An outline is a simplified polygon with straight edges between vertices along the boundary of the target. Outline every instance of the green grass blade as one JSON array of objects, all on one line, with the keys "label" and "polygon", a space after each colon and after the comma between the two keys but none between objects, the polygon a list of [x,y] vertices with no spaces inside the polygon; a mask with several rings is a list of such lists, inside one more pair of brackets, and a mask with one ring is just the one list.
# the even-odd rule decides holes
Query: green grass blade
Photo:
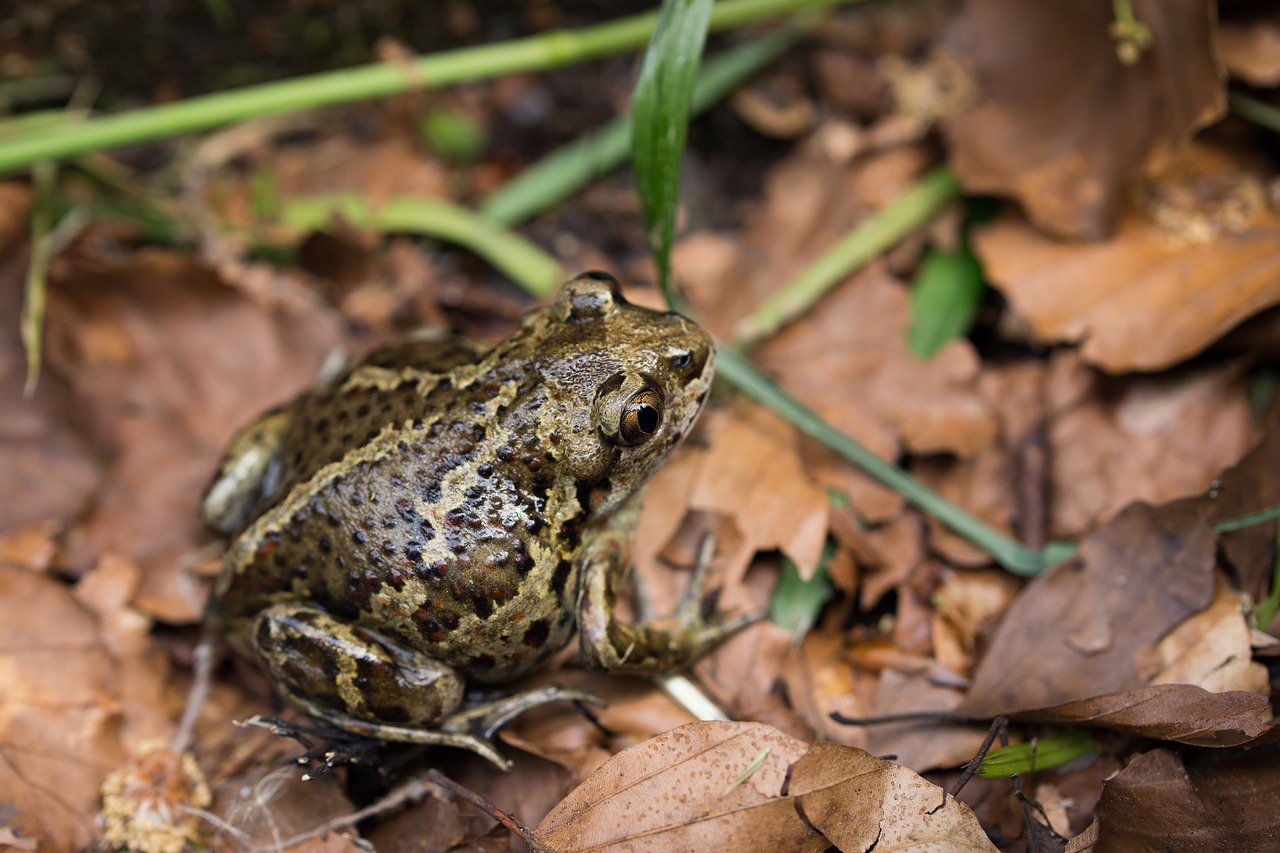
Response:
[{"label": "green grass blade", "polygon": [[858,225],[788,284],[759,306],[739,324],[734,335],[735,343],[748,346],[771,334],[784,324],[803,313],[834,286],[856,269],[891,247],[959,197],[960,187],[955,177],[946,168],[940,168],[922,178],[919,183]]},{"label": "green grass blade", "polygon": [[803,432],[818,440],[880,482],[902,495],[905,499],[984,551],[1009,572],[1025,576],[1033,576],[1069,557],[1076,547],[1068,543],[1051,543],[1042,550],[1032,549],[1007,537],[958,506],[952,503],[901,469],[881,459],[857,442],[826,423],[806,406],[760,374],[741,354],[730,348],[722,347],[718,350],[717,375],[782,416]]},{"label": "green grass blade", "polygon": [[325,227],[336,216],[340,216],[357,228],[385,232],[405,232],[431,236],[465,247],[484,259],[532,294],[541,297],[549,296],[567,276],[558,262],[533,243],[464,208],[443,202],[412,197],[396,197],[373,209],[362,195],[336,194],[293,199],[283,203],[281,223],[298,229],[313,229]]},{"label": "green grass blade", "polygon": [[[629,117],[616,119],[604,127],[548,155],[491,194],[480,207],[482,215],[502,224],[516,224],[563,200],[591,181],[615,169],[629,158],[632,135],[632,123]],[[699,114],[717,102],[792,45],[803,34],[806,25],[796,21],[766,36],[744,43],[707,62],[694,90],[693,114]]]},{"label": "green grass blade", "polygon": [[1053,768],[1090,754],[1100,751],[1100,747],[1087,731],[1078,729],[1028,743],[1016,744],[991,750],[983,759],[975,775],[984,778],[1004,778]]},{"label": "green grass blade", "polygon": [[953,252],[930,251],[926,256],[914,281],[911,293],[911,322],[907,338],[911,353],[922,360],[929,360],[948,343],[966,333],[975,315],[983,293],[982,269],[976,257],[966,247]]},{"label": "green grass blade", "polygon": [[693,99],[693,92],[707,32],[712,5],[711,0],[664,0],[656,27],[645,53],[634,90],[632,104],[633,132],[633,165],[646,222],[648,241],[657,262],[660,284],[671,303],[670,276],[670,254],[679,199],[680,175]]},{"label": "green grass blade", "polygon": [[[513,73],[545,70],[633,49],[645,43],[657,18],[651,12],[576,31],[553,31],[522,39],[437,53],[409,61],[379,63],[238,89],[26,133],[0,142],[0,176],[28,167],[41,160],[57,160],[99,150],[211,129],[226,124],[262,116],[300,111],[429,88],[436,88]],[[821,8],[850,0],[727,0],[715,6],[710,18],[711,29],[723,29],[808,8]]]}]

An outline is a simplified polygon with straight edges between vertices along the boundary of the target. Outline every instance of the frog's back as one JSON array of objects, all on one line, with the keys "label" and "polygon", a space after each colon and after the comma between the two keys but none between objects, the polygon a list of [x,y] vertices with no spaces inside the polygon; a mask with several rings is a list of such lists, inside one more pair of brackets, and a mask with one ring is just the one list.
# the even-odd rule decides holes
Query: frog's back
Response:
[{"label": "frog's back", "polygon": [[[299,400],[281,458],[280,500],[253,522],[234,546],[244,552],[232,560],[247,567],[219,593],[224,611],[252,615],[273,600],[306,597],[340,617],[373,627],[480,678],[504,679],[535,665],[572,636],[572,563],[546,546],[548,515],[561,500],[553,473],[561,468],[555,437],[538,434],[538,413],[546,402],[546,388],[531,365],[510,351],[440,372],[426,371],[413,353],[377,354],[345,377]],[[542,590],[535,601],[518,593],[529,587]]]}]

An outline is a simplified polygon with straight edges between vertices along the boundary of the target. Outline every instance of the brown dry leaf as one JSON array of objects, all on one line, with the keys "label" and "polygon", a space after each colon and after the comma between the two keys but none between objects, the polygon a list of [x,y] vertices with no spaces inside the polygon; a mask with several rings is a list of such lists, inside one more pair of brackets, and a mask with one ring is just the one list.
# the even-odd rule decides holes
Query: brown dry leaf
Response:
[{"label": "brown dry leaf", "polygon": [[[610,849],[751,849],[822,850],[833,844],[845,850],[946,849],[993,850],[970,811],[956,800],[930,816],[941,800],[941,791],[909,771],[852,748],[826,744],[811,746],[759,723],[699,722],[687,725],[617,755],[560,803],[537,828],[539,838],[557,850]],[[961,840],[962,847],[944,847],[944,838]]]},{"label": "brown dry leaf", "polygon": [[962,572],[943,570],[941,586],[933,593],[937,608],[931,620],[931,631],[935,658],[941,665],[966,678],[973,668],[975,656],[985,643],[989,634],[1022,587],[1020,580],[1006,572],[994,570],[966,571]]},{"label": "brown dry leaf", "polygon": [[764,178],[763,201],[749,216],[737,243],[736,262],[715,279],[707,273],[689,282],[694,315],[721,340],[729,339],[737,322],[799,273],[861,221],[913,185],[932,159],[927,149],[919,146],[890,151],[846,166],[803,151],[772,167]]},{"label": "brown dry leaf", "polygon": [[99,834],[95,827],[100,785],[106,774],[123,762],[129,744],[122,742],[120,701],[116,691],[117,665],[105,648],[92,615],[77,602],[68,587],[46,575],[0,565],[0,701],[0,803],[10,804],[14,815],[7,821],[18,834],[38,838],[43,846],[55,850],[88,849]]},{"label": "brown dry leaf", "polygon": [[787,793],[795,798],[797,811],[842,851],[876,851],[882,853],[897,851],[991,851],[995,849],[967,805],[949,797],[939,809],[939,789],[907,768],[878,758],[860,749],[818,743],[791,770]]},{"label": "brown dry leaf", "polygon": [[[1273,416],[1267,425],[1262,441],[1232,468],[1222,473],[1201,500],[1205,508],[1206,519],[1213,524],[1238,518],[1270,506],[1280,504],[1280,425]],[[1219,535],[1220,548],[1238,588],[1259,600],[1267,593],[1274,569],[1277,523],[1273,520]]]},{"label": "brown dry leaf", "polygon": [[906,331],[909,324],[909,292],[878,262],[869,265],[826,296],[809,314],[757,348],[757,364],[777,376],[781,384],[835,427],[857,438],[878,454],[893,459],[900,443],[913,452],[971,454],[993,442],[998,425],[992,412],[976,391],[980,360],[968,341],[953,341],[926,364],[908,353]]},{"label": "brown dry leaf", "polygon": [[352,840],[356,832],[350,828],[326,833],[323,838],[305,838],[325,824],[350,814],[355,810],[344,794],[341,778],[331,773],[304,782],[296,764],[268,761],[220,784],[211,810],[226,822],[211,834],[210,844],[237,849],[261,850],[268,849],[298,850],[353,851],[364,849]]},{"label": "brown dry leaf", "polygon": [[1154,645],[1177,624],[1207,606],[1213,597],[1215,537],[1196,509],[1184,502],[1160,508],[1135,503],[1083,542],[1078,556],[1033,580],[1010,607],[974,675],[973,684],[960,709],[983,715],[1008,714],[1143,685],[1158,666]]},{"label": "brown dry leaf", "polygon": [[27,366],[16,318],[20,317],[28,253],[14,252],[0,262],[0,315],[11,320],[0,325],[0,444],[0,481],[5,482],[10,495],[22,495],[22,499],[0,501],[0,531],[11,533],[23,528],[52,522],[59,527],[68,524],[82,512],[98,477],[96,461],[84,437],[72,426],[76,405],[64,382],[44,369],[34,396],[24,397]]},{"label": "brown dry leaf", "polygon": [[1162,668],[1151,678],[1151,684],[1192,684],[1212,692],[1245,691],[1264,696],[1268,694],[1269,682],[1266,666],[1252,660],[1252,634],[1243,597],[1231,589],[1225,578],[1218,572],[1213,600],[1205,609],[1187,619],[1162,638],[1155,649]]},{"label": "brown dry leaf", "polygon": [[[1164,162],[1191,134],[1225,114],[1225,89],[1214,51],[1215,14],[1207,0],[1133,0],[1134,15],[1151,30],[1153,42],[1130,67],[1121,62],[1109,29],[1114,11],[1104,0],[1070,3],[1025,3],[1018,0],[979,0],[964,5],[947,40],[947,48],[970,72],[986,98],[944,122],[953,168],[969,192],[1007,194],[1019,199],[1036,225],[1058,236],[1101,239],[1115,227],[1125,182]],[[1072,276],[1076,286],[1089,279]]]},{"label": "brown dry leaf", "polygon": [[[607,704],[592,710],[592,718],[588,718],[569,703],[557,703],[533,709],[523,714],[499,733],[502,741],[568,770],[578,779],[585,778],[615,753],[696,718],[647,679],[619,675],[606,676],[585,670],[563,669],[552,673],[540,673],[528,686],[547,684],[583,690],[601,698]],[[545,814],[545,809],[537,815],[524,811],[519,812],[527,822]],[[521,684],[510,686],[513,691],[527,687]]]},{"label": "brown dry leaf", "polygon": [[[1222,21],[1219,27],[1217,45],[1224,64],[1231,74],[1256,87],[1269,87],[1280,84],[1280,16],[1275,9],[1262,5],[1257,5],[1243,16],[1237,15]],[[1228,7],[1228,13],[1235,11]]]},{"label": "brown dry leaf", "polygon": [[70,384],[81,424],[110,461],[91,512],[69,542],[68,562],[82,572],[107,550],[129,556],[143,571],[135,603],[149,614],[174,622],[195,620],[203,607],[202,593],[180,568],[182,558],[207,536],[199,522],[196,506],[230,433],[250,418],[305,386],[338,339],[335,316],[312,299],[297,300],[310,308],[267,312],[224,284],[206,268],[184,257],[146,250],[120,266],[96,270],[64,269],[49,294],[48,332],[50,367]]},{"label": "brown dry leaf", "polygon": [[1183,755],[1168,749],[1157,749],[1139,756],[1106,784],[1096,810],[1099,826],[1096,853],[1156,853],[1160,851],[1253,851],[1274,850],[1280,833],[1280,753],[1275,746],[1247,751],[1188,752]]},{"label": "brown dry leaf", "polygon": [[[950,724],[931,721],[925,724],[913,722],[879,724],[865,727],[867,734],[866,749],[873,754],[894,756],[895,761],[918,772],[963,765],[978,752],[986,733],[986,725]],[[940,686],[932,682],[927,672],[905,673],[886,669],[881,675],[870,715],[876,716],[927,711],[935,711],[943,714],[955,710],[964,697],[957,688]]]},{"label": "brown dry leaf", "polygon": [[31,187],[25,182],[12,180],[0,182],[0,257],[10,254],[8,250],[21,238],[25,236],[28,226],[27,216],[30,209],[33,195]]},{"label": "brown dry leaf", "polygon": [[1280,300],[1280,215],[1266,204],[1265,169],[1206,143],[1190,147],[1164,175],[1143,189],[1139,204],[1125,207],[1114,237],[1087,247],[1055,241],[1011,215],[975,232],[975,247],[990,281],[1006,295],[1014,312],[1030,323],[1034,335],[1047,342],[1081,342],[1084,359],[1111,372],[1160,370],[1196,354],[1247,317]]},{"label": "brown dry leaf", "polygon": [[[1237,462],[1258,435],[1243,379],[1235,367],[1186,368],[1153,376],[1107,378],[1083,366],[1075,354],[1061,353],[1053,358],[1045,382],[1051,409],[1046,438],[1051,464],[1048,487],[1052,537],[1076,539],[1135,500],[1158,504],[1209,489],[1224,468]],[[1241,513],[1267,504],[1241,508]]]},{"label": "brown dry leaf", "polygon": [[816,569],[826,537],[828,522],[828,503],[825,491],[807,475],[798,453],[798,433],[781,418],[763,407],[753,406],[745,409],[716,411],[709,416],[706,428],[708,446],[701,452],[698,472],[692,483],[688,500],[694,509],[718,513],[733,520],[742,536],[733,555],[727,558],[729,578],[739,579],[756,551],[779,549],[795,563],[802,577],[809,578]]},{"label": "brown dry leaf", "polygon": [[1010,716],[1017,721],[1062,725],[1087,724],[1125,733],[1134,736],[1166,740],[1206,747],[1227,747],[1243,745],[1274,734],[1269,724],[1272,716],[1267,696],[1241,691],[1212,693],[1194,685],[1180,684],[1163,684],[1118,691],[1065,703],[1052,707],[1027,710]]}]

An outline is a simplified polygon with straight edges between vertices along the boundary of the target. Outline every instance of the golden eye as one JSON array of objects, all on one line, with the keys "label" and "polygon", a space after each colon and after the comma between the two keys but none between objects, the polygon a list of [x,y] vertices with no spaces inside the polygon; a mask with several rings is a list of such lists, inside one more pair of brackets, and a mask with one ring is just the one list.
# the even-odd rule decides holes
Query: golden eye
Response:
[{"label": "golden eye", "polygon": [[662,398],[655,390],[647,389],[634,394],[628,401],[622,414],[618,436],[623,444],[631,446],[637,445],[649,439],[656,431],[661,422]]}]

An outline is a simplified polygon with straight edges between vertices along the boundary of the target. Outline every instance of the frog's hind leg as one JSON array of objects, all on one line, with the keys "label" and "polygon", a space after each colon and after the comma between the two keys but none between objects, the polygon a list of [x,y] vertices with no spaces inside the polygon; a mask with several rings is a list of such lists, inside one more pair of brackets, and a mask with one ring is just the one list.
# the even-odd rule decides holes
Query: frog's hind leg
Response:
[{"label": "frog's hind leg", "polygon": [[281,602],[260,612],[253,628],[254,649],[287,699],[310,715],[345,732],[376,740],[447,746],[470,750],[505,770],[510,766],[489,740],[502,724],[532,706],[561,699],[593,699],[577,691],[549,688],[508,697],[478,708],[455,713],[463,700],[464,679],[455,669],[372,631],[346,621],[306,602]]}]

